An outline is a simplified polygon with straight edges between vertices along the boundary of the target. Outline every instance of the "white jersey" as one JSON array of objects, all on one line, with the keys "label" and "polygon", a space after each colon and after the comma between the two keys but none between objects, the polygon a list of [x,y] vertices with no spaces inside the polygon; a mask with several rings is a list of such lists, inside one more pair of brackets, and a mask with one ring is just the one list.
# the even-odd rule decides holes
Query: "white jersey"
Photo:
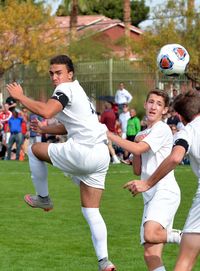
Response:
[{"label": "white jersey", "polygon": [[187,153],[189,156],[190,164],[194,172],[198,179],[198,186],[196,194],[194,198],[193,199],[192,207],[191,207],[185,224],[183,229],[183,233],[200,233],[200,211],[199,213],[200,205],[200,139],[200,116],[199,116],[189,123],[181,130],[177,133],[176,132],[175,141],[182,139],[188,142],[188,149]]},{"label": "white jersey", "polygon": [[130,113],[129,111],[125,113],[125,112],[120,113],[119,117],[120,125],[121,123],[122,132],[125,136],[122,137],[125,138],[126,138],[127,124],[128,120],[130,117]]},{"label": "white jersey", "polygon": [[107,129],[105,125],[100,123],[94,109],[92,104],[81,86],[77,80],[71,82],[63,83],[57,86],[52,96],[60,95],[62,93],[67,96],[69,101],[62,111],[58,113],[55,117],[58,121],[64,125],[66,129],[68,134],[68,138],[73,138],[74,141],[85,145],[90,145],[92,146],[96,144],[107,140],[107,136],[106,133]]},{"label": "white jersey", "polygon": [[[156,122],[151,128],[145,129],[137,134],[146,134],[146,136],[142,141],[146,142],[150,147],[149,151],[142,154],[141,156],[142,158],[141,179],[144,180],[148,179],[153,173],[161,163],[171,152],[173,144],[173,136],[170,127],[165,123],[161,121]],[[174,192],[179,194],[180,190],[174,176],[174,171],[171,171],[154,186],[143,194],[144,203],[147,203],[153,197],[157,190],[166,190]]]},{"label": "white jersey", "polygon": [[115,103],[120,104],[125,104],[130,103],[132,99],[132,95],[125,89],[120,90],[120,89],[116,91],[115,98]]},{"label": "white jersey", "polygon": [[199,116],[189,123],[177,133],[176,134],[174,140],[175,141],[178,139],[182,139],[186,140],[189,146],[188,149],[187,153],[189,156],[190,163],[193,170],[198,179],[198,186],[197,193],[200,194],[200,116]]}]

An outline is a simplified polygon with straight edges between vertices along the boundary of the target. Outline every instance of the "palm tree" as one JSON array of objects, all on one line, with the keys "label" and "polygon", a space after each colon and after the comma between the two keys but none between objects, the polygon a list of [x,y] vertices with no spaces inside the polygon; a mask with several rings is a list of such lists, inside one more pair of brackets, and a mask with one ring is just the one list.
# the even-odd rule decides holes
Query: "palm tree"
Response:
[{"label": "palm tree", "polygon": [[125,28],[125,58],[128,58],[130,55],[130,48],[129,44],[130,32],[131,19],[131,15],[130,0],[124,0],[123,3],[124,22]]},{"label": "palm tree", "polygon": [[77,25],[78,9],[78,0],[72,0],[72,6],[70,16],[70,40],[73,41],[77,39]]},{"label": "palm tree", "polygon": [[[59,16],[70,16],[70,39],[72,40],[76,40],[77,38],[77,25],[78,21],[77,19],[79,10],[84,11],[88,10],[89,6],[90,7],[94,0],[91,1],[85,0],[63,0],[61,6],[60,4],[56,13]],[[96,1],[98,0],[95,0]]]}]

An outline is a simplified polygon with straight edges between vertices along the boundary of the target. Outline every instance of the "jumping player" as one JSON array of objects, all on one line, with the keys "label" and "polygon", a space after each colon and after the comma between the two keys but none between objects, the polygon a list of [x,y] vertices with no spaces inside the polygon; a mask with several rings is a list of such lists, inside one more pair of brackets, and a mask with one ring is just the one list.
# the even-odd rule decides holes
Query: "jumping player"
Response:
[{"label": "jumping player", "polygon": [[49,210],[53,208],[53,204],[49,196],[47,176],[47,169],[45,161],[60,169],[71,176],[74,182],[80,185],[81,210],[90,227],[93,243],[98,260],[99,271],[116,271],[115,266],[108,260],[107,243],[107,230],[103,219],[99,211],[100,203],[104,187],[105,179],[109,164],[110,158],[107,145],[107,137],[106,133],[107,129],[105,125],[99,123],[96,113],[86,94],[77,80],[73,81],[74,69],[71,59],[65,55],[60,55],[50,59],[50,68],[49,72],[51,80],[55,88],[52,96],[46,103],[33,100],[24,95],[22,87],[16,83],[8,84],[7,89],[11,96],[16,99],[29,110],[34,113],[48,119],[54,117],[59,121],[59,124],[52,126],[44,126],[38,121],[32,122],[32,129],[41,133],[56,134],[68,134],[68,140],[63,143],[35,143],[29,147],[28,153],[32,179],[36,191],[36,195],[26,195],[24,199],[29,206],[36,208],[41,208],[45,210]]},{"label": "jumping player", "polygon": [[183,159],[186,153],[188,154],[191,166],[198,179],[198,186],[193,202],[183,229],[183,234],[181,239],[179,255],[175,266],[174,271],[191,271],[200,253],[200,181],[200,111],[200,93],[197,91],[191,92],[178,95],[174,101],[173,107],[180,117],[186,128],[180,130],[176,135],[173,149],[170,155],[164,160],[153,174],[148,178],[144,178],[140,181],[132,181],[127,184],[127,188],[135,195],[140,192],[151,190],[154,185],[158,185],[164,176],[176,167]]},{"label": "jumping player", "polygon": [[[149,271],[162,271],[166,270],[162,261],[162,251],[165,243],[180,243],[180,231],[172,229],[174,217],[180,203],[180,190],[174,176],[174,172],[170,172],[165,178],[164,177],[158,185],[144,193],[143,192],[144,208],[140,234],[141,242],[144,246],[144,258]],[[163,91],[155,89],[149,92],[144,107],[145,105],[147,120],[147,127],[148,128],[136,135],[135,142],[131,142],[111,134],[109,134],[109,138],[124,149],[133,154],[134,158],[133,163],[134,174],[141,175],[142,179],[148,178],[164,159],[166,157],[170,154],[173,143],[173,136],[170,127],[162,121],[162,117],[168,110],[169,98],[167,94]],[[124,186],[129,188],[129,184]]]}]

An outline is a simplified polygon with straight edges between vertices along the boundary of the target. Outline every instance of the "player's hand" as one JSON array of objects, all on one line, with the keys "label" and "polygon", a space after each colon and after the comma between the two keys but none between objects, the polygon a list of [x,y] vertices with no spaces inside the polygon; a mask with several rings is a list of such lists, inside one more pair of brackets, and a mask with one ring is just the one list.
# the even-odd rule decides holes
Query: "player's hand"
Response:
[{"label": "player's hand", "polygon": [[42,134],[43,132],[43,126],[45,126],[41,123],[43,122],[41,122],[36,118],[32,120],[31,119],[30,125],[30,129],[35,132],[38,133]]},{"label": "player's hand", "polygon": [[12,84],[8,84],[7,83],[6,88],[10,95],[11,96],[16,99],[19,100],[20,100],[20,97],[23,96],[23,90],[20,84],[14,83],[10,83]]},{"label": "player's hand", "polygon": [[131,192],[133,196],[135,196],[139,193],[147,191],[147,190],[151,188],[150,187],[147,183],[146,181],[140,180],[134,180],[127,182],[123,187],[123,188],[127,189]]},{"label": "player's hand", "polygon": [[141,134],[143,135],[139,135],[135,137],[134,142],[138,143],[142,141],[146,136],[146,134]]}]

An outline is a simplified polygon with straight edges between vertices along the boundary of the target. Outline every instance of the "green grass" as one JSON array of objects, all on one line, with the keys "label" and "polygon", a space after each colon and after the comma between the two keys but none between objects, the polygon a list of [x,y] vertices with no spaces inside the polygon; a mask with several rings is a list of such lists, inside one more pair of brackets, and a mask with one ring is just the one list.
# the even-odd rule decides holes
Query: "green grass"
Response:
[{"label": "green grass", "polygon": [[[49,166],[49,187],[51,198],[53,199],[55,208],[52,212],[47,213],[40,210],[30,208],[24,203],[23,198],[24,194],[34,192],[30,177],[28,164],[27,162],[5,161],[0,161],[1,170],[0,175],[1,220],[0,221],[0,271],[93,271],[97,270],[96,256],[93,249],[88,226],[81,213],[79,199],[79,190],[77,186],[73,184],[69,178],[65,177],[61,171]],[[143,258],[143,249],[139,242],[139,231],[143,207],[143,203],[141,195],[133,198],[129,192],[122,189],[122,185],[127,181],[134,178],[130,167],[126,165],[111,165],[108,173],[106,185],[106,190],[103,196],[101,211],[107,225],[108,233],[108,239],[109,255],[111,259],[117,266],[119,271],[142,271],[146,270]],[[174,227],[181,228],[183,227],[197,184],[196,179],[189,166],[179,166],[176,171],[176,175],[182,191],[182,201],[176,217]],[[165,266],[167,270],[172,270],[175,262],[178,251],[178,246],[171,244],[165,246],[164,257]],[[200,261],[193,270],[200,270]]]}]

